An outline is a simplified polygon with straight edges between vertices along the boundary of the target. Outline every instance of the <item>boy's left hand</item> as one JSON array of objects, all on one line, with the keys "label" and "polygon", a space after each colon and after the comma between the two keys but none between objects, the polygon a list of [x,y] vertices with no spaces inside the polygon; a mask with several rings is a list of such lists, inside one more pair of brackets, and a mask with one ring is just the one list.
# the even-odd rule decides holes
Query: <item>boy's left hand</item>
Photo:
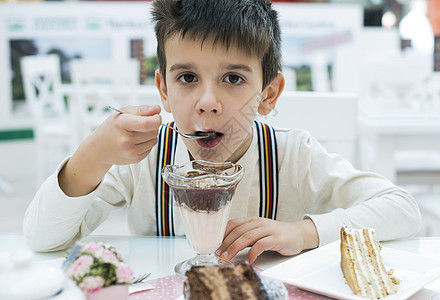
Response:
[{"label": "boy's left hand", "polygon": [[249,263],[253,263],[260,254],[267,250],[276,251],[283,255],[294,255],[299,253],[303,250],[318,247],[318,235],[313,222],[309,219],[287,223],[259,217],[246,217],[232,220],[228,222],[223,243],[216,252],[216,255],[228,260],[232,259],[238,252],[247,247],[252,246],[248,253],[248,259]]}]

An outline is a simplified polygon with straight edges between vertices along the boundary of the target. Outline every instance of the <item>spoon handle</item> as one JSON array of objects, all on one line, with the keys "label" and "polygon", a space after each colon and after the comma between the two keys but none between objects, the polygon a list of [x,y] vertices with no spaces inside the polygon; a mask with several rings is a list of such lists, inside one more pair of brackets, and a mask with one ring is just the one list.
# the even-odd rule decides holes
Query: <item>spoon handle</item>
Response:
[{"label": "spoon handle", "polygon": [[112,110],[121,114],[123,114],[125,113],[120,110],[109,105],[108,108]]}]

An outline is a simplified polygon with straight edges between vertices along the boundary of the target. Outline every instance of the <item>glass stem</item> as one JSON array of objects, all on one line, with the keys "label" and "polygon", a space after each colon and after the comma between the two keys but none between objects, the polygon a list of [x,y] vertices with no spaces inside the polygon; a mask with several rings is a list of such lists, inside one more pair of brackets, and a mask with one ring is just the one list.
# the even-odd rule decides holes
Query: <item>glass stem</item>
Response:
[{"label": "glass stem", "polygon": [[195,260],[195,265],[215,265],[216,263],[215,256],[213,253],[203,254],[197,253],[197,255],[194,260]]}]

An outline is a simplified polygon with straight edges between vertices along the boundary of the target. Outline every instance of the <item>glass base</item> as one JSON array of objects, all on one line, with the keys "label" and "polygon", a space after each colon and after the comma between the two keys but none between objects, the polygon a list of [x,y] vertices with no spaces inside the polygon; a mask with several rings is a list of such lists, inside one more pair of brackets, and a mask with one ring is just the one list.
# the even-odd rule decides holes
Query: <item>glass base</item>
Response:
[{"label": "glass base", "polygon": [[232,263],[231,262],[224,259],[218,257],[212,254],[208,254],[210,255],[198,255],[195,257],[184,261],[179,263],[175,266],[175,270],[176,274],[186,278],[185,273],[193,266],[204,266],[227,265],[232,265]]}]

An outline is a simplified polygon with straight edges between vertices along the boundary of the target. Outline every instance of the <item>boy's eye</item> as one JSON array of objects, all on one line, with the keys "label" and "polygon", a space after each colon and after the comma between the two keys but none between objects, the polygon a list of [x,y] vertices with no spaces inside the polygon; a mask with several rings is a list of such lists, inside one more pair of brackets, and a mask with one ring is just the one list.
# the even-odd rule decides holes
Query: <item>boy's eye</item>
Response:
[{"label": "boy's eye", "polygon": [[187,73],[188,74],[184,74],[178,77],[179,80],[185,83],[189,83],[197,81],[197,79],[195,75]]},{"label": "boy's eye", "polygon": [[226,76],[225,79],[226,82],[234,84],[238,84],[242,82],[243,80],[241,76],[234,74],[230,74]]}]

